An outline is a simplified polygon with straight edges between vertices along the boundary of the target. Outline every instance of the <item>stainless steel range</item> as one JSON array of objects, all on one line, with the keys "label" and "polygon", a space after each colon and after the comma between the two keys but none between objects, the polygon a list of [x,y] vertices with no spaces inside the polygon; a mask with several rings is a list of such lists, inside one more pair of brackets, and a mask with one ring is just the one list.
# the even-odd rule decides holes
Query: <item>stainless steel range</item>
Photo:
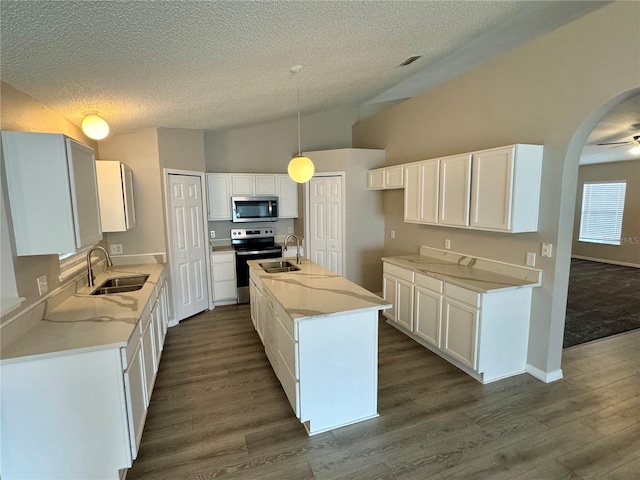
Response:
[{"label": "stainless steel range", "polygon": [[252,260],[270,258],[278,258],[282,256],[282,247],[275,244],[274,228],[257,228],[253,229],[235,228],[231,230],[231,243],[235,250],[236,258],[236,267],[237,293],[238,303],[248,303],[250,299],[249,288],[249,268],[246,261]]}]

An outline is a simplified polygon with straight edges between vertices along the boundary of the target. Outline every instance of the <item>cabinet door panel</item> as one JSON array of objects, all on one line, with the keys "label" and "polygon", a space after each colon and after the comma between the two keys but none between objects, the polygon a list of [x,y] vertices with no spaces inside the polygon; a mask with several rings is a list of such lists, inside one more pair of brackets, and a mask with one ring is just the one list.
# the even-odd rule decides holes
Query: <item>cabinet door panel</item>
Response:
[{"label": "cabinet door panel", "polygon": [[473,156],[472,205],[471,203],[472,216],[471,225],[475,227],[502,230],[509,230],[511,226],[511,215],[513,188],[513,175],[514,147],[504,149],[481,152]]},{"label": "cabinet door panel", "polygon": [[384,169],[376,169],[368,171],[368,189],[384,189]]},{"label": "cabinet door panel", "polygon": [[443,321],[442,350],[452,356],[462,363],[474,369],[477,369],[477,341],[479,310],[474,308],[447,298],[445,301],[445,309]]},{"label": "cabinet door panel", "polygon": [[141,345],[146,385],[146,399],[147,401],[146,406],[148,407],[150,400],[151,394],[155,380],[156,373],[155,364],[155,349],[154,330],[152,326],[153,321],[148,321],[141,338],[142,345]]},{"label": "cabinet door panel", "polygon": [[419,217],[420,223],[427,223],[431,224],[438,223],[439,171],[440,165],[439,160],[434,160],[423,162],[420,167],[420,182],[421,186],[420,191]]},{"label": "cabinet door panel", "polygon": [[131,361],[127,369],[124,373],[125,391],[130,429],[130,442],[132,458],[136,459],[146,417],[147,407],[146,390],[144,376],[144,370],[141,347],[138,339],[136,342],[137,347]]},{"label": "cabinet door panel", "polygon": [[405,166],[404,174],[405,178],[404,205],[404,222],[419,222],[421,215],[420,209],[421,197],[421,179],[420,174],[421,168],[421,164],[410,164]]},{"label": "cabinet door panel", "polygon": [[256,195],[277,195],[276,175],[272,174],[257,174],[254,178],[254,190]]},{"label": "cabinet door panel", "polygon": [[464,226],[469,226],[469,209],[471,177],[471,154],[466,154],[440,159],[440,182],[439,209],[440,223],[445,225]]},{"label": "cabinet door panel", "polygon": [[277,175],[278,188],[277,192],[279,204],[278,207],[278,218],[298,218],[298,184],[287,175]]},{"label": "cabinet door panel", "polygon": [[208,219],[212,221],[223,220],[231,220],[231,205],[230,176],[227,174],[206,174],[207,186],[208,212]]},{"label": "cabinet door panel", "polygon": [[383,298],[392,305],[392,307],[383,311],[383,315],[390,319],[395,321],[396,309],[396,280],[395,278],[385,274],[383,277]]},{"label": "cabinet door panel", "polygon": [[231,181],[232,195],[254,195],[254,175],[250,174],[231,174]]},{"label": "cabinet door panel", "polygon": [[385,167],[384,172],[384,188],[402,188],[404,185],[404,176],[403,178],[404,170],[403,165],[396,166],[390,167]]},{"label": "cabinet door panel", "polygon": [[407,329],[412,330],[413,308],[413,283],[398,279],[396,282],[396,297],[397,301],[396,310],[396,321]]},{"label": "cabinet door panel", "polygon": [[416,286],[415,289],[415,305],[414,310],[415,314],[414,329],[415,334],[434,346],[440,348],[441,344],[440,339],[441,311],[442,294]]}]

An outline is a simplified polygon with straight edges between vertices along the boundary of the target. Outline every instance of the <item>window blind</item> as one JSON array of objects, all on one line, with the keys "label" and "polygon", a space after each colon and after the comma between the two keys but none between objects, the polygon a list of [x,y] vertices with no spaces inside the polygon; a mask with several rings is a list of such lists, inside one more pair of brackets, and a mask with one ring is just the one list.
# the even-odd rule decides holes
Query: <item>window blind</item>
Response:
[{"label": "window blind", "polygon": [[579,241],[611,245],[621,245],[621,230],[623,217],[626,186],[625,181],[618,182],[602,182],[584,183],[583,188],[582,205]]}]

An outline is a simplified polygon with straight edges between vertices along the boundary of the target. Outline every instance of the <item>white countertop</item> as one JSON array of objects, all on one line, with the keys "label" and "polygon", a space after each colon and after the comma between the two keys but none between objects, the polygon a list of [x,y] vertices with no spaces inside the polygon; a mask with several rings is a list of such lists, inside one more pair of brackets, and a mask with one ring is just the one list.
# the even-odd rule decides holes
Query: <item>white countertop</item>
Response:
[{"label": "white countertop", "polygon": [[535,287],[541,285],[541,272],[536,269],[503,263],[434,249],[428,249],[431,255],[411,255],[392,257],[382,257],[383,261],[406,269],[442,280],[448,283],[480,293],[487,293],[492,291],[528,287]]},{"label": "white countertop", "polygon": [[91,350],[126,346],[129,338],[142,315],[164,269],[165,264],[142,264],[112,267],[107,272],[96,275],[95,286],[100,285],[104,280],[113,277],[137,274],[150,274],[141,290],[125,293],[94,296],[89,294],[97,287],[84,287],[53,310],[45,313],[41,321],[23,335],[0,352],[0,362],[23,360],[27,357],[43,355],[49,356]]},{"label": "white countertop", "polygon": [[247,262],[250,267],[252,276],[258,276],[264,288],[268,289],[278,302],[295,321],[316,317],[337,315],[346,312],[387,309],[392,306],[387,301],[341,276],[334,273],[305,258],[300,259],[300,264],[295,265],[302,269],[294,272],[278,273],[267,273],[258,264],[262,262],[269,261],[287,260],[294,264],[296,259],[281,259],[255,260]]}]

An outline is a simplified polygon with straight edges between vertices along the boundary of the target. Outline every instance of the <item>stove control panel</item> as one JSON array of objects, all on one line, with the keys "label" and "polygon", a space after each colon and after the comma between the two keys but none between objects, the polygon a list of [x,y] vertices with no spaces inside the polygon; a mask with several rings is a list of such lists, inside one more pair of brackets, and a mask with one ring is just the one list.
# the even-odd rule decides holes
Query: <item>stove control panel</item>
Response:
[{"label": "stove control panel", "polygon": [[274,228],[259,228],[255,229],[243,228],[232,228],[231,231],[231,239],[243,239],[266,238],[274,237]]}]

